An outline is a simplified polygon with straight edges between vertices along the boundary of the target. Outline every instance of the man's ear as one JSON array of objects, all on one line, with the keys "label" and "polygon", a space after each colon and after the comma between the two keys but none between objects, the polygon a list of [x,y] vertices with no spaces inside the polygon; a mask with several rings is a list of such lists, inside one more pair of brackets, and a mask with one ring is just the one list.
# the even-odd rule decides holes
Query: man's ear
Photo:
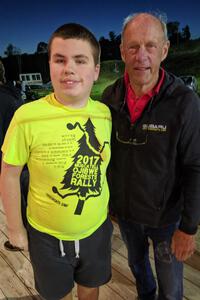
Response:
[{"label": "man's ear", "polygon": [[123,61],[124,62],[125,62],[124,51],[123,45],[122,42],[120,45],[120,49],[121,57]]},{"label": "man's ear", "polygon": [[160,61],[164,61],[168,54],[169,49],[170,45],[170,41],[169,40],[165,42],[162,49],[162,60]]}]

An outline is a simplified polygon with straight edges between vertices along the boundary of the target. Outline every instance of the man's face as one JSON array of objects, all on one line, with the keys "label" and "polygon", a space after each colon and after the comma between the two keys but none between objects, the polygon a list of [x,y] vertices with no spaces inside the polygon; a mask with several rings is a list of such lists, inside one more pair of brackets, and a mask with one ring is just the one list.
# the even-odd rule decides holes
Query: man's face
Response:
[{"label": "man's face", "polygon": [[86,104],[91,91],[92,86],[94,81],[98,79],[99,71],[99,65],[95,66],[93,57],[92,53],[92,49],[89,42],[83,40],[77,39],[64,39],[57,37],[53,39],[51,46],[51,52],[49,64],[50,64],[50,73],[55,95],[57,100],[62,103],[66,105],[77,107],[81,107]]},{"label": "man's face", "polygon": [[121,52],[122,58],[125,63],[126,71],[128,72],[131,84],[135,91],[147,91],[153,88],[157,82],[158,78],[160,64],[166,57],[168,52],[169,44],[164,39],[163,32],[161,26],[158,21],[155,20],[150,17],[138,16],[137,18],[128,24],[125,30],[123,38],[123,42],[121,46]]}]

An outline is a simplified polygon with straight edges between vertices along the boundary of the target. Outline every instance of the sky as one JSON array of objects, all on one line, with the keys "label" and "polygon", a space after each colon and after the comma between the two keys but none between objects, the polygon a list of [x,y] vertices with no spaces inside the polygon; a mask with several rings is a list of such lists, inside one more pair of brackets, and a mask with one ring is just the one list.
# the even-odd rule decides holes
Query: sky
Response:
[{"label": "sky", "polygon": [[183,1],[183,0],[164,1],[160,0],[156,1],[121,0],[117,5],[118,0],[92,0],[88,1],[82,0],[47,0],[41,1],[36,0],[16,1],[1,1],[0,10],[0,56],[5,56],[4,52],[9,43],[20,49],[21,53],[34,53],[39,42],[48,42],[50,35],[61,25],[65,23],[72,22],[79,23],[86,27],[93,32],[98,39],[103,36],[107,38],[110,31],[114,31],[117,35],[121,33],[122,24],[125,17],[132,13],[141,12],[155,12],[167,15],[167,22],[177,21],[180,22],[180,30],[188,24],[193,38],[200,38],[200,1],[196,0]]}]

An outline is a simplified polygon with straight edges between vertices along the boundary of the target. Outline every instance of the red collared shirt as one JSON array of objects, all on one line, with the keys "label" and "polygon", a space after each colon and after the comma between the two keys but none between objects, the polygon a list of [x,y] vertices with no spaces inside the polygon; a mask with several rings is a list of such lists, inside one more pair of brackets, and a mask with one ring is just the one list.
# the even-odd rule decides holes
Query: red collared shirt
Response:
[{"label": "red collared shirt", "polygon": [[130,115],[131,121],[131,123],[134,123],[141,115],[144,109],[150,100],[154,95],[158,94],[161,86],[164,80],[164,76],[165,74],[164,69],[161,69],[161,74],[160,79],[158,83],[152,90],[140,97],[136,97],[135,93],[130,84],[129,77],[127,72],[125,72],[124,77],[126,88],[126,99]]}]

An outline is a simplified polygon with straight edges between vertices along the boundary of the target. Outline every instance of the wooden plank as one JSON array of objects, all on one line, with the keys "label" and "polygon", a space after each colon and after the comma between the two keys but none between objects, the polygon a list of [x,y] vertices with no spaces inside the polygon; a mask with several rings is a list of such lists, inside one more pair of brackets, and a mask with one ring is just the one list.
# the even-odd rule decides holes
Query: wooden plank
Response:
[{"label": "wooden plank", "polygon": [[5,229],[6,231],[6,219],[5,215],[1,209],[0,210],[0,229],[4,231]]},{"label": "wooden plank", "polygon": [[124,243],[118,235],[114,233],[113,232],[112,244],[112,248],[122,256],[126,258],[127,258],[127,249]]},{"label": "wooden plank", "polygon": [[2,201],[0,196],[0,209],[3,213],[3,206]]},{"label": "wooden plank", "polygon": [[127,259],[122,256],[117,252],[113,250],[112,253],[112,268],[119,272],[121,275],[125,277],[135,285],[135,279],[131,272],[129,267],[128,266]]},{"label": "wooden plank", "polygon": [[184,280],[184,296],[186,299],[193,300],[199,300],[200,298],[200,289],[194,285],[189,282]]},{"label": "wooden plank", "polygon": [[107,285],[105,285],[100,288],[99,300],[114,300],[112,299],[117,300],[121,300],[126,298],[123,298],[119,295],[117,294],[115,290],[114,290],[110,287]]},{"label": "wooden plank", "polygon": [[[104,285],[100,287],[99,296],[99,300],[109,300],[113,299],[118,300],[122,300],[123,298],[119,295],[107,285]],[[75,284],[75,287],[72,292],[73,298],[73,300],[77,300],[78,299],[77,292],[77,288]]]},{"label": "wooden plank", "polygon": [[[4,247],[4,243],[7,239],[6,233],[5,216],[1,211],[0,214],[0,222],[1,226],[0,235],[0,258],[4,260],[7,265],[16,277],[18,277],[27,289],[28,290],[30,295],[36,295],[38,294],[34,288],[34,284],[33,273],[31,264],[29,260],[29,256],[28,252],[18,252],[7,251]],[[38,295],[36,298],[41,299]],[[0,281],[0,287],[1,285],[1,279]]]},{"label": "wooden plank", "polygon": [[[18,277],[27,289],[31,295],[36,295],[38,294],[35,289],[34,287],[34,283],[32,267],[30,262],[27,258],[23,253],[24,252],[14,252],[5,250],[3,245],[7,238],[4,234],[0,234],[0,257],[7,265],[7,269],[9,266],[9,269],[13,272],[13,276]],[[3,281],[3,277],[2,276],[0,282],[0,284],[2,279]]]},{"label": "wooden plank", "polygon": [[[195,285],[197,288],[199,292],[199,296],[200,294],[200,272],[190,266],[191,265],[184,264],[184,282],[188,281],[188,285],[191,285],[191,289],[193,288],[192,285]],[[199,298],[200,300],[200,297]]]},{"label": "wooden plank", "polygon": [[[5,219],[5,215],[2,208],[2,203],[0,203],[0,255],[1,265],[3,272],[1,272],[0,283],[1,289],[4,287],[4,290],[1,291],[6,298],[1,298],[4,299],[11,298],[15,300],[19,294],[21,296],[22,291],[25,298],[23,299],[42,299],[38,294],[34,288],[34,283],[33,279],[32,266],[27,258],[29,256],[27,252],[27,256],[22,252],[12,252],[5,250],[3,244],[7,240]],[[3,276],[5,272],[9,273],[7,276]],[[18,287],[20,287],[20,291],[18,291]]]},{"label": "wooden plank", "polygon": [[2,300],[6,299],[4,294],[3,293],[3,292],[0,287],[0,300]]},{"label": "wooden plank", "polygon": [[129,299],[133,299],[137,296],[136,287],[132,284],[134,283],[126,278],[127,277],[122,276],[122,274],[114,269],[112,269],[112,277],[111,281],[106,285],[109,287],[113,290],[124,299],[131,300]]},{"label": "wooden plank", "polygon": [[200,226],[199,226],[196,236],[196,247],[197,251],[199,254],[200,256]]},{"label": "wooden plank", "polygon": [[16,297],[22,297],[29,296],[30,294],[29,290],[26,287],[16,275],[10,267],[3,259],[4,258],[0,257],[0,269],[4,271],[0,273],[0,279],[1,289],[4,295],[6,295],[6,297],[13,297],[14,294]]},{"label": "wooden plank", "polygon": [[195,251],[193,255],[188,259],[187,260],[185,264],[189,265],[190,266],[194,269],[198,270],[200,273],[200,253],[197,251]]}]

